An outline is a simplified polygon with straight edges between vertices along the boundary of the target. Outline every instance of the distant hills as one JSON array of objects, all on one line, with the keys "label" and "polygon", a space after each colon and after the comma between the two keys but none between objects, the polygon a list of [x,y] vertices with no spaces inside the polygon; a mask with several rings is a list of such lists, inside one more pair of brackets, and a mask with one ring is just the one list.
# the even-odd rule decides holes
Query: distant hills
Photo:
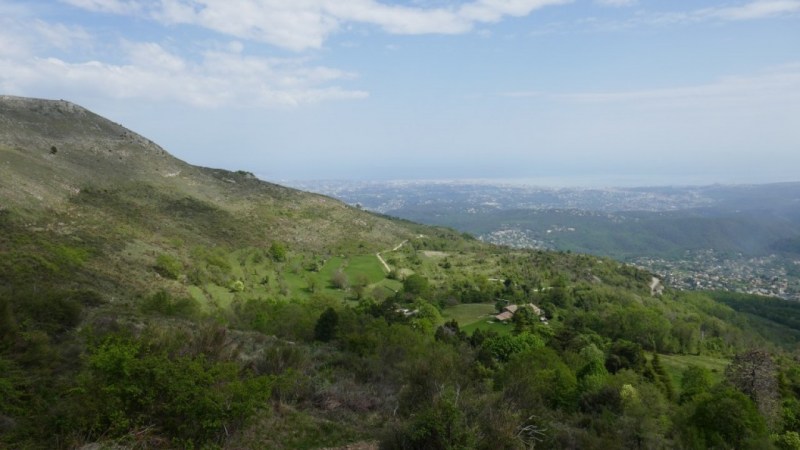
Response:
[{"label": "distant hills", "polygon": [[671,258],[682,256],[685,252],[712,249],[725,254],[765,255],[775,252],[796,254],[797,246],[792,244],[800,237],[800,183],[784,183],[763,185],[586,189],[556,189],[503,185],[460,183],[303,182],[298,185],[313,191],[325,193],[371,210],[424,223],[450,226],[496,243],[524,247],[559,249],[629,259],[646,256]]}]

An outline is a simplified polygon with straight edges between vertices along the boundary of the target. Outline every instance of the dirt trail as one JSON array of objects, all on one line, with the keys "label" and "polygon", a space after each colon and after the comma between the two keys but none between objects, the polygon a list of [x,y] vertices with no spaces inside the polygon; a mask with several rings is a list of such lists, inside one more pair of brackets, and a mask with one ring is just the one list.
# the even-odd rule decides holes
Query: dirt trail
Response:
[{"label": "dirt trail", "polygon": [[[377,251],[376,256],[384,268],[387,273],[391,272],[391,268],[390,267],[384,259],[381,254],[387,252],[387,251],[383,251],[385,252],[378,252]],[[392,249],[388,251],[398,251],[402,246],[408,242],[408,240],[404,240]]]}]

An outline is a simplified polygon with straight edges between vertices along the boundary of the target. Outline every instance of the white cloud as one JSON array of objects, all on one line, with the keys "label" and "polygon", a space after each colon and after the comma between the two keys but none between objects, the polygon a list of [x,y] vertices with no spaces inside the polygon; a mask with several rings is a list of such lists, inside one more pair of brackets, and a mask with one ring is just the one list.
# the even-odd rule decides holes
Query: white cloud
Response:
[{"label": "white cloud", "polygon": [[33,45],[31,38],[26,34],[22,28],[18,28],[15,21],[0,18],[0,57],[21,58],[31,54]]},{"label": "white cloud", "polygon": [[77,46],[91,46],[93,41],[91,34],[81,27],[77,26],[70,26],[58,23],[48,23],[41,20],[36,20],[32,27],[28,27],[28,34],[32,28],[37,37],[37,41],[49,46],[63,50],[73,49]]},{"label": "white cloud", "polygon": [[119,14],[129,14],[137,12],[143,9],[143,5],[139,1],[133,0],[60,0],[63,2],[78,7],[92,11]]},{"label": "white cloud", "polygon": [[633,5],[637,4],[638,0],[595,0],[595,3],[602,5],[602,6],[619,7],[633,6]]},{"label": "white cloud", "polygon": [[74,63],[55,58],[28,56],[23,58],[6,55],[0,58],[0,91],[24,95],[29,92],[51,91],[101,95],[111,98],[134,98],[155,101],[174,101],[201,107],[235,106],[239,107],[292,106],[329,100],[360,99],[369,96],[363,91],[347,89],[331,84],[353,78],[353,74],[321,66],[312,66],[304,59],[272,59],[246,56],[234,51],[209,51],[204,54],[200,62],[191,62],[154,43],[128,43],[122,46],[126,59],[125,64],[113,64],[97,61]]},{"label": "white cloud", "polygon": [[[615,19],[603,19],[596,17],[585,17],[573,22],[572,27],[581,31],[589,30],[594,31],[611,32],[622,31],[637,27],[666,26],[700,24],[708,22],[716,22],[739,21],[800,16],[800,0],[752,0],[736,6],[710,7],[691,10],[661,11],[649,11],[645,9],[638,9],[629,18]],[[629,3],[625,0],[594,0],[598,3],[607,5]],[[559,28],[564,28],[570,26],[563,23],[555,25]]]},{"label": "white cloud", "polygon": [[59,23],[48,23],[41,20],[28,18],[18,19],[11,15],[4,17],[0,15],[0,56],[20,58],[31,55],[37,52],[46,52],[52,50],[65,50],[91,46],[93,40],[91,34],[81,27],[77,26],[71,26]]},{"label": "white cloud", "polygon": [[709,15],[729,20],[748,20],[759,19],[800,12],[800,0],[758,0],[740,6],[721,8],[709,10]]},{"label": "white cloud", "polygon": [[746,112],[750,107],[754,108],[759,105],[785,105],[800,101],[800,62],[773,68],[757,74],[732,76],[726,77],[707,84],[647,90],[600,92],[587,92],[556,94],[539,91],[523,91],[504,93],[503,96],[518,98],[532,98],[588,104],[624,104],[639,107],[674,108],[689,108],[697,110],[724,108]]},{"label": "white cloud", "polygon": [[476,0],[457,6],[406,6],[382,3],[374,0],[161,0],[152,3],[118,0],[63,0],[71,5],[93,11],[121,14],[143,14],[163,23],[195,25],[238,38],[270,44],[296,51],[322,47],[328,37],[348,24],[360,24],[376,26],[392,34],[458,34],[471,31],[476,24],[497,22],[506,17],[522,17],[541,7],[568,3],[573,0]]},{"label": "white cloud", "polygon": [[659,13],[650,15],[646,14],[637,18],[638,21],[647,24],[692,23],[714,20],[733,21],[762,19],[790,15],[800,12],[800,0],[755,0],[737,6],[706,8],[685,12]]}]

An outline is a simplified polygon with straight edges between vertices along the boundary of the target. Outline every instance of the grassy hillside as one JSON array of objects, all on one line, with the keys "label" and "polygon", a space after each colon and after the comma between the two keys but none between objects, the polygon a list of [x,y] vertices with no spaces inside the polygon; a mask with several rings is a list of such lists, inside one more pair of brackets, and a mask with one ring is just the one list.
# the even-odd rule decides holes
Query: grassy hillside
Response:
[{"label": "grassy hillside", "polygon": [[[0,97],[0,448],[78,448],[88,445],[117,448],[334,448],[356,443],[364,448],[614,448],[783,446],[800,431],[800,368],[793,358],[799,340],[793,308],[769,303],[769,313],[759,315],[740,300],[668,291],[657,297],[651,291],[652,274],[612,260],[576,254],[516,250],[487,245],[448,229],[422,226],[360,211],[334,200],[257,180],[252,174],[195,167],[178,160],[144,138],[68,102]],[[490,321],[488,316],[504,305],[533,303],[544,309],[547,325],[525,308],[508,325]],[[758,361],[761,391],[754,392],[737,376],[748,361]]]}]

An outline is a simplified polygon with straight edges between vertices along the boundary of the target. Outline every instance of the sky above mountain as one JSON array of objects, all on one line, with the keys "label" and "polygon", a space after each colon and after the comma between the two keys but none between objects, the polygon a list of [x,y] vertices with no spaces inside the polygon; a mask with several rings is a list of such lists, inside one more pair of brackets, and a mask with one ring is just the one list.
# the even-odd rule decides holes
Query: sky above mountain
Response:
[{"label": "sky above mountain", "polygon": [[584,185],[743,183],[800,180],[800,0],[405,0],[70,0],[37,2],[0,0],[0,94],[66,99],[81,104],[156,141],[177,156],[195,164],[251,171],[266,179],[515,179],[541,184]]}]

